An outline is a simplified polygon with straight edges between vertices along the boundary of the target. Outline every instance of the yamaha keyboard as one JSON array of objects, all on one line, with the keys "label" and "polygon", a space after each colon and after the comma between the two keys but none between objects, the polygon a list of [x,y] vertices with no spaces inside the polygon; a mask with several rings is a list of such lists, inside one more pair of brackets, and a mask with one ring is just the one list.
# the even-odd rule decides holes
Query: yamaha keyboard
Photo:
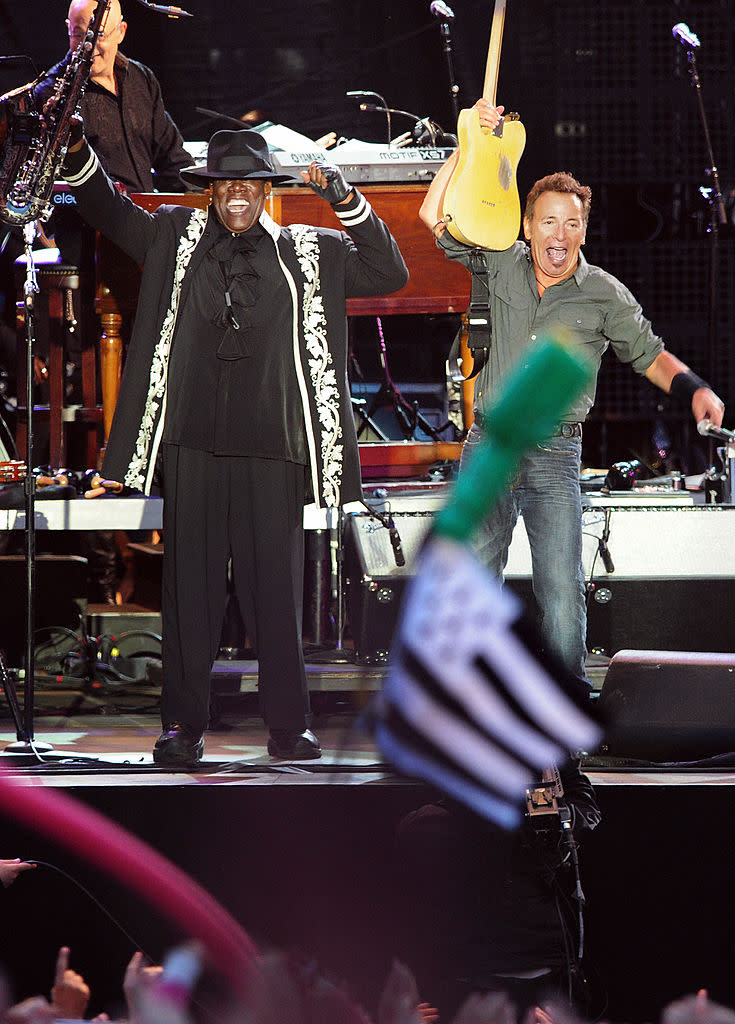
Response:
[{"label": "yamaha keyboard", "polygon": [[321,150],[317,147],[312,151],[271,151],[270,156],[278,172],[291,175],[300,181],[299,172],[307,167],[312,160],[324,161],[339,166],[349,184],[414,183],[430,182],[444,163],[454,151],[454,147],[434,147],[396,148],[366,144],[347,144],[328,151]]}]

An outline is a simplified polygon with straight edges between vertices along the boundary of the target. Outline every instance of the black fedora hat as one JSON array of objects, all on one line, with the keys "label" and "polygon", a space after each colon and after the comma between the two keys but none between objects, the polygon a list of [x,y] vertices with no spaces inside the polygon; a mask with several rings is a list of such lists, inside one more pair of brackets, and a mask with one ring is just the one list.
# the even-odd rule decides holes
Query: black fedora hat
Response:
[{"label": "black fedora hat", "polygon": [[267,180],[275,184],[295,181],[291,175],[276,173],[270,158],[266,141],[260,133],[246,129],[242,130],[220,130],[213,135],[208,143],[206,164],[189,167],[180,171],[180,176],[185,183],[205,188],[212,179],[244,180],[249,179]]}]

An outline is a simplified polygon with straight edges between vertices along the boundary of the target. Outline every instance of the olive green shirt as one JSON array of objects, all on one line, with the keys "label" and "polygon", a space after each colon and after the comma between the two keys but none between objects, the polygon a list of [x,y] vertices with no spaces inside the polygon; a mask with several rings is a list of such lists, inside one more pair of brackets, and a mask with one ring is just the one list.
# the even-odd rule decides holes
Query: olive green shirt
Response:
[{"label": "olive green shirt", "polygon": [[597,376],[603,354],[610,344],[619,359],[642,376],[664,347],[632,293],[616,278],[598,267],[588,264],[581,252],[578,265],[572,276],[547,288],[540,298],[528,244],[519,241],[504,251],[477,250],[458,242],[446,231],[438,243],[448,257],[469,267],[472,252],[481,252],[488,269],[489,306],[492,325],[492,339],[487,363],[477,376],[475,390],[475,411],[484,414],[491,403],[493,392],[533,345],[562,328],[575,339],[592,364],[594,372],[591,384],[569,407],[562,420],[583,422],[594,403]]}]

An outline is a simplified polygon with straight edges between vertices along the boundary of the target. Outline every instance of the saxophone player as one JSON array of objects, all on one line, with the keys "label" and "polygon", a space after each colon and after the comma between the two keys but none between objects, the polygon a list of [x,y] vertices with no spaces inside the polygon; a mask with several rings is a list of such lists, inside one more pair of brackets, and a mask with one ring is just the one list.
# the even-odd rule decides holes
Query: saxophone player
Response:
[{"label": "saxophone player", "polygon": [[[184,148],[181,134],[165,108],[160,86],[153,71],[141,63],[125,56],[119,49],[128,29],[118,0],[112,0],[99,33],[90,75],[81,108],[86,134],[104,168],[113,180],[122,183],[130,192],[183,191],[179,171],[192,163],[191,156]],[[66,21],[70,46],[68,55],[50,70],[33,91],[38,110],[52,93],[73,52],[84,37],[97,4],[96,0],[72,0]]]}]

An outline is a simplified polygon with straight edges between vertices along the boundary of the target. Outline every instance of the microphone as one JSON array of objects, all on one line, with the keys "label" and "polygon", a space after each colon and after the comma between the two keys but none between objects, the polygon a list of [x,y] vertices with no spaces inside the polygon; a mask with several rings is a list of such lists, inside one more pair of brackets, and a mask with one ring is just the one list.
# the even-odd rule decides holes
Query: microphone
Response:
[{"label": "microphone", "polygon": [[432,0],[429,10],[432,15],[443,20],[453,20],[455,16],[453,10],[444,3],[443,0]]},{"label": "microphone", "polygon": [[360,111],[389,113],[402,115],[411,119],[417,124],[419,124],[427,128],[430,123],[428,117],[421,118],[411,112],[397,108],[392,108],[382,105],[361,102],[359,106]]},{"label": "microphone", "polygon": [[139,2],[149,9],[172,18],[187,17],[193,17],[191,13],[177,6],[171,6],[152,3],[147,0],[139,0]]},{"label": "microphone", "polygon": [[348,97],[353,97],[357,98],[364,97],[374,97],[380,101],[380,105],[366,106],[360,103],[360,109],[364,109],[379,110],[386,113],[389,109],[386,104],[385,98],[380,94],[371,90],[349,90],[344,94]]},{"label": "microphone", "polygon": [[406,565],[405,556],[403,552],[401,539],[392,517],[393,516],[389,516],[388,523],[389,536],[395,560],[398,567]]},{"label": "microphone", "polygon": [[698,433],[702,436],[729,443],[735,443],[735,432],[726,429],[715,425],[708,419],[704,419],[698,422],[697,427]]},{"label": "microphone", "polygon": [[359,97],[366,96],[372,96],[380,101],[381,106],[369,106],[360,104],[360,109],[364,110],[368,109],[379,110],[385,113],[387,124],[387,139],[388,147],[391,148],[391,138],[392,134],[391,127],[391,112],[383,95],[371,90],[361,91],[363,90],[351,90],[346,93],[347,96]]},{"label": "microphone", "polygon": [[608,547],[605,539],[601,537],[598,541],[598,550],[606,571],[609,574],[614,573],[615,567]]},{"label": "microphone", "polygon": [[686,47],[694,49],[700,47],[700,42],[698,38],[689,28],[685,23],[678,23],[673,27],[672,32],[673,36],[677,39]]},{"label": "microphone", "polygon": [[403,115],[413,120],[416,126],[421,126],[428,134],[431,146],[436,146],[436,142],[437,130],[442,130],[435,127],[428,117],[421,118],[411,112],[396,108],[392,108],[369,103],[359,103],[359,110],[367,112],[381,112],[388,115],[393,114]]},{"label": "microphone", "polygon": [[605,519],[603,531],[598,541],[598,551],[605,567],[606,573],[611,574],[616,570],[607,544],[610,534],[610,523],[611,513],[608,509],[605,513]]}]

